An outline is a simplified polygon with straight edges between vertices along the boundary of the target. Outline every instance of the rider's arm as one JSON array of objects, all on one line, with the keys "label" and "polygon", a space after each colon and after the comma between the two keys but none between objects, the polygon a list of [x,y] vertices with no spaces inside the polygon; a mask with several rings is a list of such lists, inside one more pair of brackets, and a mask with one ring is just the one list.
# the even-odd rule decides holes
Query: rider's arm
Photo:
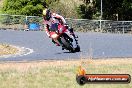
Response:
[{"label": "rider's arm", "polygon": [[60,15],[54,13],[52,14],[54,18],[59,20],[62,21],[63,24],[66,24],[66,20]]},{"label": "rider's arm", "polygon": [[44,25],[44,29],[46,33],[48,36],[49,38],[50,36],[49,26],[45,20],[43,22]]},{"label": "rider's arm", "polygon": [[48,35],[49,38],[50,36],[49,25],[47,23],[45,29],[47,35]]}]

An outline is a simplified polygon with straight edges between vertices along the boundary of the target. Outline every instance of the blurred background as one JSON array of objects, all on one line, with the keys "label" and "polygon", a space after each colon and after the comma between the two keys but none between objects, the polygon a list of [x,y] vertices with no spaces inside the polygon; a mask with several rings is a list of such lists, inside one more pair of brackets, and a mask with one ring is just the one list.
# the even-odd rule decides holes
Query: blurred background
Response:
[{"label": "blurred background", "polygon": [[9,29],[18,30],[22,30],[26,31],[27,30],[38,31],[43,31],[44,27],[42,23],[43,22],[42,17],[42,10],[47,7],[51,9],[52,12],[55,12],[65,17],[69,25],[74,28],[75,31],[88,32],[93,32],[112,33],[122,33],[120,34],[128,33],[132,34],[132,1],[130,0],[84,0],[0,0],[0,30],[5,30]]}]

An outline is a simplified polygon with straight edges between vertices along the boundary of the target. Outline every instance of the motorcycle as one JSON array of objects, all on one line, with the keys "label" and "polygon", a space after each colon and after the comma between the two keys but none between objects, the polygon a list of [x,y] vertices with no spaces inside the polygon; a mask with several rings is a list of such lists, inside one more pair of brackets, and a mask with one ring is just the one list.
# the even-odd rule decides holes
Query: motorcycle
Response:
[{"label": "motorcycle", "polygon": [[[50,33],[52,39],[61,46],[62,46],[62,49],[64,49],[68,50],[73,53],[76,52],[80,52],[80,47],[78,43],[78,39],[77,41],[78,36],[73,35],[69,33],[66,32],[69,32],[68,28],[70,27],[67,28],[63,25],[59,23],[56,24],[52,24],[51,28],[53,29]],[[72,31],[73,33],[73,29],[69,29]],[[73,40],[74,42],[75,40],[74,44],[75,43],[73,46]]]}]

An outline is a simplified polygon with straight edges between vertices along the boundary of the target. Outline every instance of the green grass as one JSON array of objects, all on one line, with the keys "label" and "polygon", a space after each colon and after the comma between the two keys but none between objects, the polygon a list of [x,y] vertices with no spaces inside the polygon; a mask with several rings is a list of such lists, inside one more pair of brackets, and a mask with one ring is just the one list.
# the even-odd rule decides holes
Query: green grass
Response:
[{"label": "green grass", "polygon": [[[78,62],[74,61],[72,63],[68,61],[64,62],[62,62],[57,65],[55,65],[59,63],[55,62],[48,62],[24,63],[1,63],[0,66],[0,88],[81,88],[79,87],[84,88],[132,88],[132,83],[128,84],[86,84],[83,86],[81,86],[77,84],[75,79],[78,65]],[[98,74],[102,73],[107,74],[112,74],[110,73],[117,74],[115,73],[120,74],[120,73],[127,74],[125,73],[132,75],[132,69],[131,71],[132,65],[132,63],[127,63],[129,64],[124,63],[118,64],[109,64],[95,63],[100,60],[97,60],[92,63],[86,64],[84,66],[87,71],[87,73],[92,74],[90,73]]]}]

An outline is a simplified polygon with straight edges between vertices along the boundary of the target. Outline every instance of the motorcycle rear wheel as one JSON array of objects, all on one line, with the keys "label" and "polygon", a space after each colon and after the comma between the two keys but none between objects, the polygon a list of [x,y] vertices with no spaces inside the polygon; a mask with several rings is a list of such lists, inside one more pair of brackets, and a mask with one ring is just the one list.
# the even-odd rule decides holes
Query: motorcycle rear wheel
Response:
[{"label": "motorcycle rear wheel", "polygon": [[75,52],[80,52],[80,46],[78,44],[76,48],[75,47]]}]

